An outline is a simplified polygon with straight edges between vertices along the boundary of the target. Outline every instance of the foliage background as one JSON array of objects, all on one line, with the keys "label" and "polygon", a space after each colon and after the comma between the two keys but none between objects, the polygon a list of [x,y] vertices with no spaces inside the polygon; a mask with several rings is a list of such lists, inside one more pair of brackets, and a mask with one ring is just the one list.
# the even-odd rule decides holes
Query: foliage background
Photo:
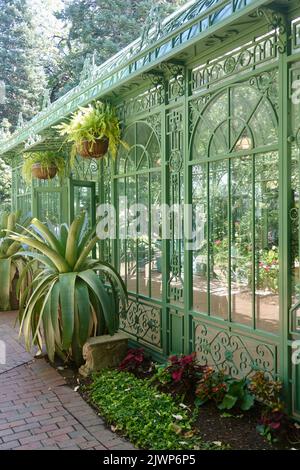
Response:
[{"label": "foliage background", "polygon": [[[22,112],[24,119],[30,119],[40,108],[44,90],[49,89],[52,102],[76,85],[86,57],[95,51],[97,64],[99,65],[139,36],[154,1],[148,0],[0,0],[0,81],[4,81],[6,88],[6,99],[4,104],[0,104],[0,123],[7,124],[7,119],[11,124],[11,130],[17,125],[19,113]],[[0,202],[9,200],[10,178],[4,163],[0,158]],[[183,0],[159,0],[164,17],[186,2]]]}]

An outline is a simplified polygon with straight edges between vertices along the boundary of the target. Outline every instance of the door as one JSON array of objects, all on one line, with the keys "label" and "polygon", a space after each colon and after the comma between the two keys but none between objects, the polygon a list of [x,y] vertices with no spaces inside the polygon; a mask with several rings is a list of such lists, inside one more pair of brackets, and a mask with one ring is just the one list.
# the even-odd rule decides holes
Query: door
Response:
[{"label": "door", "polygon": [[43,222],[45,223],[47,222],[51,224],[56,227],[67,220],[67,198],[66,189],[62,188],[43,186],[34,188],[33,195],[33,215]]},{"label": "door", "polygon": [[95,195],[96,193],[95,182],[90,182],[75,180],[70,180],[70,224],[78,214],[79,215],[84,210],[88,215],[88,219],[89,227],[93,227],[96,222],[96,204]]}]

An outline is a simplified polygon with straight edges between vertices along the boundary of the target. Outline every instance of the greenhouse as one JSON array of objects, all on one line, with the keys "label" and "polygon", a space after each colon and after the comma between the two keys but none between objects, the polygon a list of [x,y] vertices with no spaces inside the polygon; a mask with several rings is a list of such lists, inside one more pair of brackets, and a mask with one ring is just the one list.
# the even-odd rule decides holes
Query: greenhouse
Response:
[{"label": "greenhouse", "polygon": [[[121,328],[135,344],[143,345],[158,360],[174,354],[187,354],[196,350],[198,363],[224,370],[233,377],[246,377],[261,369],[269,376],[283,380],[291,416],[300,419],[300,362],[298,356],[300,336],[299,204],[300,174],[300,7],[298,2],[286,0],[201,0],[190,2],[166,19],[161,19],[154,6],[141,37],[100,66],[96,66],[92,58],[86,60],[80,78],[80,84],[52,103],[46,92],[41,111],[28,123],[20,115],[18,127],[12,135],[2,128],[0,154],[11,162],[13,174],[12,202],[14,211],[20,210],[54,226],[65,222],[69,224],[83,210],[87,211],[91,226],[96,223],[99,205],[111,204],[116,210],[115,236],[102,237],[97,246],[97,256],[113,264],[125,281],[130,299],[127,312],[121,316]],[[27,154],[34,152],[63,151],[66,156],[73,151],[56,128],[80,108],[96,101],[108,102],[115,107],[122,127],[122,139],[127,145],[120,146],[116,158],[84,159],[77,155],[73,167],[64,177],[42,180],[34,179],[27,185],[22,176],[22,166]],[[123,201],[130,206],[141,203],[149,212],[146,232],[133,238],[121,237]],[[167,220],[162,217],[156,234],[150,208],[161,205],[184,208],[179,215],[171,211]],[[162,236],[160,224],[168,224],[170,236]],[[192,243],[197,228],[198,243]]]}]

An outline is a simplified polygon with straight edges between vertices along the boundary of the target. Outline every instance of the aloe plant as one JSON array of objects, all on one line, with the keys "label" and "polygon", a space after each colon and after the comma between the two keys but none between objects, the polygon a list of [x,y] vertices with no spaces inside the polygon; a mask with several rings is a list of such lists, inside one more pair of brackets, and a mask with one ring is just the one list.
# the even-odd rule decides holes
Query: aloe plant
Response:
[{"label": "aloe plant", "polygon": [[[95,234],[95,228],[88,230],[85,214],[81,214],[73,222],[69,228],[65,223],[56,231],[34,218],[26,235],[11,233],[10,238],[17,242],[26,244],[30,249],[22,254],[39,262],[40,268],[34,274],[32,285],[32,293],[28,288],[20,302],[20,333],[24,334],[27,349],[31,348],[32,344],[36,344],[42,348],[44,338],[49,359],[53,362],[56,353],[65,360],[73,359],[79,366],[82,362],[82,347],[88,338],[95,335],[109,334],[113,335],[118,329],[119,323],[119,300],[125,310],[127,305],[127,294],[125,285],[117,271],[108,263],[91,258],[91,254],[98,240]],[[109,287],[105,286],[106,281]]]},{"label": "aloe plant", "polygon": [[[31,273],[29,268],[26,268],[27,262],[19,253],[22,248],[21,246],[21,242],[11,240],[8,236],[8,231],[20,232],[22,228],[18,226],[18,222],[23,223],[23,225],[27,225],[30,221],[22,219],[20,213],[13,213],[3,212],[0,216],[0,310],[4,311],[11,310],[12,306],[12,298],[22,294],[27,288],[31,281]],[[19,277],[19,286],[17,289],[16,281]]]}]

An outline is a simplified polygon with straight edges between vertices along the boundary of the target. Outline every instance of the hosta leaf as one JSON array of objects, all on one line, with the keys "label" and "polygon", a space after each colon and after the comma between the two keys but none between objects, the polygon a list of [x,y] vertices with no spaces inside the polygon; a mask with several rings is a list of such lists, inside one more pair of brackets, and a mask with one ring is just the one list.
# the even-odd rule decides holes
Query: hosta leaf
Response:
[{"label": "hosta leaf", "polygon": [[222,402],[218,405],[218,408],[222,410],[225,409],[232,409],[235,405],[237,403],[238,397],[230,395],[227,393],[224,398]]},{"label": "hosta leaf", "polygon": [[254,396],[249,393],[246,393],[242,401],[240,406],[241,410],[246,411],[250,409],[254,404]]}]

